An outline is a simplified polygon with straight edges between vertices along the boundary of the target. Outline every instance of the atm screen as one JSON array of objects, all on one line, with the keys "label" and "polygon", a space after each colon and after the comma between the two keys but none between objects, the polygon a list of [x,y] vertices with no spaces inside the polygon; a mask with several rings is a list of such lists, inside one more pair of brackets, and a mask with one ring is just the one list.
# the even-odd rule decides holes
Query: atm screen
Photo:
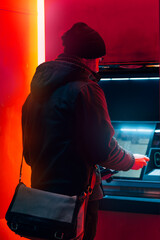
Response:
[{"label": "atm screen", "polygon": [[[113,122],[113,126],[115,130],[115,137],[117,140],[120,146],[124,148],[126,150],[134,154],[134,153],[146,155],[148,154],[148,147],[150,144],[153,137],[154,132],[155,128],[155,124],[153,123],[148,124],[138,123],[122,123],[114,124]],[[142,170],[142,169],[138,170],[120,171],[118,173],[113,176],[117,177],[134,178],[140,178]]]},{"label": "atm screen", "polygon": [[160,108],[159,104],[160,94],[159,89],[160,85],[160,80],[124,80],[120,80],[100,81],[99,84],[103,90],[105,94],[107,102],[109,114],[112,121],[159,121],[160,117]]}]

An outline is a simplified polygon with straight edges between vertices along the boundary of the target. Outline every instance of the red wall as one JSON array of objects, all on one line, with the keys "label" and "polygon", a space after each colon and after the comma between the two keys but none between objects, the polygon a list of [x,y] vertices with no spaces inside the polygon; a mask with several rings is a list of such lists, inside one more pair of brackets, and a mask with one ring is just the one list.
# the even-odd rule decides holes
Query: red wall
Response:
[{"label": "red wall", "polygon": [[[32,76],[38,63],[37,40],[37,2],[32,0],[15,1],[12,0],[1,1],[0,14],[1,29],[0,46],[0,51],[1,55],[0,60],[0,132],[0,163],[1,167],[0,180],[0,239],[3,240],[20,239],[8,229],[5,222],[4,217],[14,192],[15,188],[18,183],[22,148],[21,129],[21,107],[29,91],[29,85]],[[23,174],[23,178],[26,184],[30,185],[30,170],[25,164]]]},{"label": "red wall", "polygon": [[97,230],[97,234],[95,240],[152,240],[159,240],[160,238],[160,230],[159,225],[160,219],[160,215],[143,214],[131,213],[117,212],[103,211],[99,211],[99,217]]},{"label": "red wall", "polygon": [[103,0],[83,0],[79,1],[71,0],[60,0],[56,1],[50,0],[45,0],[46,30],[46,59],[49,60],[54,59],[62,50],[61,41],[60,39],[61,35],[75,23],[79,21],[85,22],[96,30],[101,34],[105,41],[107,49],[107,54],[104,60],[106,62],[132,62],[137,61],[158,62],[159,56],[159,0],[116,0],[109,1]]}]

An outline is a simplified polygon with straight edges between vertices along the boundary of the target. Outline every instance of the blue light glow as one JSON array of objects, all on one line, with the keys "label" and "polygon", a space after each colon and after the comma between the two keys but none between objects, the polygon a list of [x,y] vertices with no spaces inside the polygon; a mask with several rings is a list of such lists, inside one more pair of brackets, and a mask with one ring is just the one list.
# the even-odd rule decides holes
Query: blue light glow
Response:
[{"label": "blue light glow", "polygon": [[136,78],[132,77],[134,78],[102,78],[99,80],[104,81],[117,81],[132,80],[160,80],[160,77],[142,77]]},{"label": "blue light glow", "polygon": [[124,132],[136,132],[149,133],[154,131],[151,129],[146,129],[138,128],[140,129],[130,128],[121,128],[120,130]]},{"label": "blue light glow", "polygon": [[156,129],[155,132],[156,133],[160,133],[160,129]]}]

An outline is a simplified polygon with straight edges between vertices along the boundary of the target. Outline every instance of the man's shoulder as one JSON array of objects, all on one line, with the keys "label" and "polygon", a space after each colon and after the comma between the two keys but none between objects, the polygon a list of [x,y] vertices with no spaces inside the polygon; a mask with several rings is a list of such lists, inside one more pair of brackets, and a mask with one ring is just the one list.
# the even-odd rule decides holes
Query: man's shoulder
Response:
[{"label": "man's shoulder", "polygon": [[81,92],[82,91],[86,89],[90,90],[90,91],[94,90],[92,91],[103,91],[99,85],[97,85],[99,84],[91,80],[87,81],[83,81],[83,80],[81,81],[76,81],[70,82],[68,83],[68,87],[72,87],[73,89]]},{"label": "man's shoulder", "polygon": [[82,82],[83,83],[79,83],[78,88],[78,93],[82,94],[81,93],[83,94],[81,95],[88,95],[95,96],[99,98],[100,97],[101,99],[102,95],[104,98],[104,93],[102,89],[99,85],[99,84],[91,80],[89,81],[88,81],[84,83]]}]

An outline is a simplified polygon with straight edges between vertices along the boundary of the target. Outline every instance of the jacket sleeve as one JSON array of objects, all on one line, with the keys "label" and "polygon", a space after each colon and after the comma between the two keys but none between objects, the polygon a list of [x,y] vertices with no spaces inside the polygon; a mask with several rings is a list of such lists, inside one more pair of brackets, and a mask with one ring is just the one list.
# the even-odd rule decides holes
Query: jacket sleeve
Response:
[{"label": "jacket sleeve", "polygon": [[125,150],[121,147],[119,145],[114,137],[114,130],[110,120],[106,101],[103,90],[101,89],[99,85],[93,82],[83,86],[80,91],[77,98],[75,111],[76,113],[76,141],[78,146],[79,154],[83,155],[83,158],[90,164],[98,164],[104,167],[109,168],[116,170],[121,170],[126,171],[130,169],[133,165],[135,160],[133,155]]}]

